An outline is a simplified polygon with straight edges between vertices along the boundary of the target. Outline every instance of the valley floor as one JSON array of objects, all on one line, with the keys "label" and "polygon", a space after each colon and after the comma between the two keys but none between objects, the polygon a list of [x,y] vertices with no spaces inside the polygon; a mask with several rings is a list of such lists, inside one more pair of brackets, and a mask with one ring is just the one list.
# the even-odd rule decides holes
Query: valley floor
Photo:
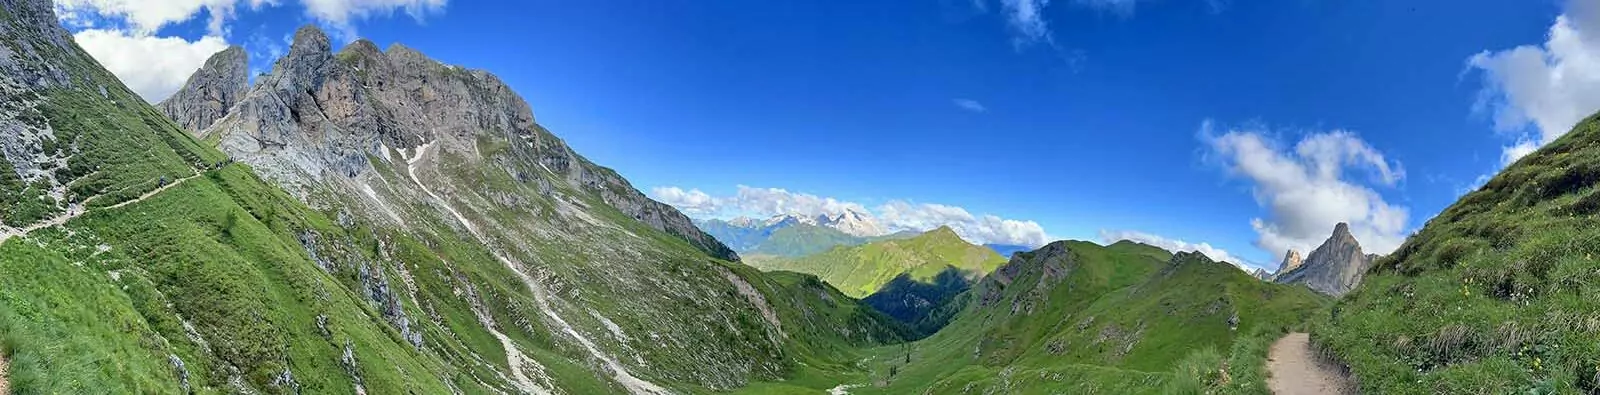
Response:
[{"label": "valley floor", "polygon": [[1340,372],[1339,368],[1323,361],[1311,347],[1308,333],[1299,332],[1288,334],[1274,343],[1271,348],[1267,365],[1270,375],[1268,382],[1273,394],[1284,395],[1354,394],[1354,387],[1346,375]]}]

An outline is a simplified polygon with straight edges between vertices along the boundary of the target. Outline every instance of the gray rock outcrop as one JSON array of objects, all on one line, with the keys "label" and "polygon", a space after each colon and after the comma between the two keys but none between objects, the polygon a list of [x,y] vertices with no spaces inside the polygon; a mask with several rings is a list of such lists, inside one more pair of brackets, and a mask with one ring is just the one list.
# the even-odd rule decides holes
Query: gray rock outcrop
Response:
[{"label": "gray rock outcrop", "polygon": [[242,47],[233,46],[211,56],[199,70],[189,78],[183,88],[157,105],[166,115],[191,133],[197,133],[204,130],[225,116],[232,107],[244,98],[249,91],[248,74],[248,56]]},{"label": "gray rock outcrop", "polygon": [[1278,273],[1274,278],[1274,282],[1290,284],[1305,284],[1314,291],[1333,296],[1340,296],[1355,288],[1361,282],[1375,255],[1364,254],[1357,240],[1351,235],[1347,223],[1338,223],[1330,238],[1310,253],[1303,263],[1285,272]]}]

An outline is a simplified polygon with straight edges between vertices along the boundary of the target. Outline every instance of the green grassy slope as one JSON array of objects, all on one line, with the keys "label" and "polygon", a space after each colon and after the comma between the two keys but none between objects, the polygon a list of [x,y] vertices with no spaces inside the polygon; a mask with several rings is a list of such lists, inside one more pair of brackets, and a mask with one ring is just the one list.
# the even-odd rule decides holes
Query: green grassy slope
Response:
[{"label": "green grassy slope", "polygon": [[[1265,391],[1261,363],[1270,340],[1326,303],[1326,299],[1305,289],[1261,282],[1227,263],[1214,262],[1198,254],[1171,255],[1154,247],[1125,242],[1106,247],[1084,242],[1057,242],[1033,252],[1023,253],[962,296],[968,305],[945,329],[908,347],[892,346],[873,350],[870,386],[858,389],[859,393],[961,393],[974,391],[1008,393],[1168,393],[1196,388],[1248,393]],[[1220,380],[1217,375],[1225,359],[1232,366],[1246,366],[1230,375],[1239,379]],[[1237,315],[1237,327],[1230,329],[1230,318]]]},{"label": "green grassy slope", "polygon": [[766,255],[784,257],[799,257],[824,252],[838,246],[854,246],[869,242],[869,238],[857,237],[832,228],[813,225],[798,224],[774,230],[768,237],[756,244],[748,250],[748,254],[757,255]]},{"label": "green grassy slope", "polygon": [[848,295],[859,298],[872,294],[903,273],[908,273],[913,280],[930,283],[949,266],[976,276],[991,272],[1006,261],[992,250],[965,242],[949,228],[941,228],[907,239],[890,239],[857,246],[836,248],[823,253],[792,259],[775,259],[751,262],[764,270],[782,270],[813,274],[832,284]]},{"label": "green grassy slope", "polygon": [[756,280],[751,282],[765,297],[783,324],[784,335],[788,340],[784,350],[793,363],[780,380],[754,383],[734,392],[756,394],[796,393],[815,394],[819,388],[830,388],[840,382],[865,379],[865,369],[859,363],[866,356],[865,350],[883,345],[900,343],[915,335],[910,329],[890,318],[861,304],[814,276],[790,272],[760,272],[746,266],[738,265],[729,268],[742,277]]},{"label": "green grassy slope", "polygon": [[[332,187],[310,189],[316,209],[265,181],[244,164],[217,165],[226,157],[162,117],[90,60],[56,24],[49,2],[0,0],[4,43],[18,53],[41,55],[21,64],[25,70],[66,77],[37,87],[0,72],[0,123],[25,122],[71,144],[21,146],[61,157],[60,187],[19,176],[16,168],[0,168],[0,210],[8,214],[0,231],[69,213],[74,203],[89,207],[82,216],[0,242],[0,354],[8,363],[9,387],[19,393],[517,393],[535,386],[561,393],[600,394],[626,391],[607,363],[619,363],[641,378],[676,391],[699,393],[739,388],[751,380],[804,381],[809,376],[849,370],[861,348],[901,341],[905,329],[809,276],[763,273],[711,257],[682,238],[653,228],[606,203],[609,195],[512,175],[549,172],[530,162],[512,162],[514,147],[497,140],[481,141],[483,154],[469,158],[460,151],[433,150],[421,172],[371,157],[389,214],[405,214],[400,225],[380,220],[361,199]],[[418,197],[434,194],[414,187],[426,182],[450,199],[456,210]],[[34,204],[53,187],[67,191],[62,200]],[[149,195],[163,180],[184,182]],[[596,166],[598,177],[617,176]],[[536,273],[530,281],[518,269]]]},{"label": "green grassy slope", "polygon": [[862,299],[863,303],[912,327],[921,336],[931,334],[944,327],[964,306],[958,303],[960,295],[969,289],[973,280],[959,270],[953,267],[948,267],[930,281],[920,281],[912,278],[911,273],[903,273],[896,277],[874,293]]},{"label": "green grassy slope", "polygon": [[1600,273],[1595,255],[1600,254],[1600,230],[1594,218],[1600,206],[1600,119],[1591,116],[1558,140],[1525,157],[1436,216],[1392,254],[1376,262],[1362,286],[1342,300],[1317,324],[1312,337],[1348,364],[1366,392],[1402,394],[1449,393],[1600,393],[1600,322]]},{"label": "green grassy slope", "polygon": [[[235,375],[248,387],[274,391],[351,392],[357,384],[377,393],[447,391],[451,388],[508,389],[495,381],[493,366],[470,355],[475,351],[489,352],[499,345],[480,342],[488,335],[461,326],[450,332],[417,321],[426,350],[415,347],[387,321],[383,309],[397,308],[423,317],[422,306],[374,304],[364,292],[378,292],[372,270],[394,270],[373,265],[369,255],[382,250],[380,236],[360,239],[341,231],[341,227],[261,182],[241,166],[229,166],[130,206],[88,214],[68,224],[68,231],[48,230],[0,246],[0,283],[0,330],[13,353],[14,387],[26,391],[65,392],[120,388],[111,392],[178,392],[181,379],[198,392],[231,392]],[[334,270],[320,269],[297,239],[314,231],[325,245],[355,246],[357,250],[320,249]],[[576,388],[598,381],[584,374],[565,377]],[[439,326],[463,323],[458,319],[434,323]]]},{"label": "green grassy slope", "polygon": [[[224,158],[217,152],[203,149],[183,131],[170,126],[170,122],[71,43],[49,39],[62,31],[33,15],[33,11],[21,6],[0,13],[0,42],[10,53],[9,75],[0,82],[0,123],[17,126],[7,133],[38,134],[38,139],[19,147],[39,156],[0,158],[0,226],[23,227],[59,214],[72,205],[83,204],[95,207],[111,206],[155,189],[162,178],[173,180],[195,174],[191,167],[195,163],[213,163]],[[23,179],[9,160],[35,162],[49,176]]]},{"label": "green grassy slope", "polygon": [[[19,204],[10,194],[0,207],[10,225],[25,225],[40,219],[68,214],[67,206],[82,205],[90,210],[60,227],[35,231],[0,243],[0,343],[10,363],[10,386],[20,393],[334,392],[370,391],[384,393],[510,390],[480,355],[493,353],[498,344],[466,346],[483,337],[481,330],[443,331],[454,320],[407,318],[429,316],[422,305],[402,302],[396,294],[400,266],[382,265],[385,243],[420,244],[336,222],[302,205],[238,165],[217,166],[226,156],[195,141],[92,61],[56,24],[47,1],[12,2],[0,15],[0,42],[10,48],[13,64],[0,81],[7,95],[0,99],[0,121],[48,131],[41,146],[21,146],[65,161],[51,173],[67,192],[59,202]],[[548,369],[578,389],[600,381],[570,363]],[[185,182],[140,200],[140,196],[181,178]],[[480,273],[484,278],[505,278],[506,273]]]}]

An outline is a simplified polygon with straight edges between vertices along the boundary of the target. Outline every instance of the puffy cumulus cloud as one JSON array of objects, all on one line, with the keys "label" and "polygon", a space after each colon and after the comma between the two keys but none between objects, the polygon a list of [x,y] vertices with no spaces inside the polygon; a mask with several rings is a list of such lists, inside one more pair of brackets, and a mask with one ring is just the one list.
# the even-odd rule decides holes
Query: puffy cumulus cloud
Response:
[{"label": "puffy cumulus cloud", "polygon": [[1570,0],[1549,29],[1544,43],[1494,51],[1485,51],[1472,56],[1467,62],[1469,70],[1478,72],[1484,82],[1477,109],[1490,112],[1497,130],[1516,138],[1516,143],[1503,148],[1502,165],[1506,165],[1565,134],[1582,119],[1600,108],[1600,0]]},{"label": "puffy cumulus cloud", "polygon": [[[232,35],[229,24],[240,10],[282,5],[294,0],[57,0],[54,7],[63,23],[77,31],[75,38],[81,46],[131,88],[151,103],[162,100],[181,87],[188,77],[212,54],[228,47],[225,38]],[[307,16],[332,27],[337,35],[346,39],[355,39],[354,20],[391,15],[399,11],[420,21],[425,16],[443,11],[449,0],[297,0]],[[196,40],[154,35],[162,27],[191,20],[203,14],[209,16],[208,34]],[[257,31],[250,35],[246,46],[258,65],[271,64],[271,59],[283,53],[283,44],[267,39],[263,32]],[[254,72],[265,71],[259,66]]]},{"label": "puffy cumulus cloud", "polygon": [[740,185],[733,196],[713,196],[696,189],[686,189],[670,186],[653,188],[650,195],[657,200],[675,206],[689,215],[699,217],[718,217],[739,216],[768,217],[782,215],[813,217],[820,215],[832,216],[847,212],[853,212],[868,220],[876,223],[886,232],[913,231],[926,231],[947,225],[968,241],[981,244],[1008,244],[1035,247],[1044,245],[1050,238],[1038,222],[1002,218],[994,215],[975,215],[962,207],[928,203],[914,203],[902,200],[894,200],[872,208],[863,204],[810,194],[793,192],[780,188],[759,188]]},{"label": "puffy cumulus cloud", "polygon": [[226,23],[234,17],[237,8],[241,5],[252,8],[277,4],[277,0],[57,0],[55,4],[58,16],[70,26],[93,26],[96,18],[119,21],[135,34],[149,34],[166,25],[186,21],[197,16],[203,10],[210,16],[208,27],[212,35],[223,35]]},{"label": "puffy cumulus cloud", "polygon": [[1125,240],[1156,246],[1174,252],[1199,252],[1214,260],[1227,262],[1246,269],[1260,268],[1261,266],[1233,255],[1223,249],[1214,247],[1207,243],[1202,242],[1198,244],[1176,239],[1171,239],[1157,235],[1135,231],[1123,230],[1112,231],[1108,230],[1099,230],[1099,237],[1104,244],[1109,244]]},{"label": "puffy cumulus cloud", "polygon": [[[110,23],[120,23],[136,34],[150,34],[166,25],[187,21],[197,16],[203,11],[209,16],[208,26],[212,35],[226,35],[228,22],[234,18],[241,6],[250,9],[284,4],[285,0],[57,0],[56,7],[59,17],[70,26],[94,26],[96,17]],[[428,15],[443,12],[449,0],[298,0],[307,16],[354,36],[352,21],[377,16],[389,16],[398,11],[420,21]]]},{"label": "puffy cumulus cloud", "polygon": [[153,103],[164,99],[180,88],[191,74],[201,67],[210,56],[227,48],[228,44],[221,37],[209,36],[193,41],[175,37],[159,37],[139,35],[131,35],[125,31],[91,29],[76,33],[74,37],[80,46],[139,95]]},{"label": "puffy cumulus cloud", "polygon": [[795,193],[779,188],[759,188],[740,185],[735,196],[727,201],[739,212],[766,215],[792,214],[813,217],[819,215],[835,215],[850,211],[861,213],[869,213],[866,207],[860,204],[838,200],[834,198],[802,193]]},{"label": "puffy cumulus cloud", "polygon": [[890,231],[924,231],[934,229],[940,226],[948,226],[965,239],[982,244],[1004,244],[1036,247],[1044,245],[1049,239],[1042,226],[1033,221],[1005,219],[994,215],[973,215],[964,208],[940,204],[924,203],[920,204],[897,200],[883,204],[877,208],[878,215]]},{"label": "puffy cumulus cloud", "polygon": [[657,187],[652,190],[653,197],[657,200],[675,207],[692,216],[702,216],[715,214],[718,206],[716,200],[709,195],[697,189],[686,190],[676,187]]},{"label": "puffy cumulus cloud", "polygon": [[[1278,260],[1289,248],[1305,253],[1321,243],[1329,236],[1337,223],[1345,222],[1367,252],[1388,254],[1404,240],[1408,213],[1407,208],[1389,203],[1367,184],[1393,186],[1405,177],[1400,163],[1390,161],[1354,134],[1346,131],[1332,131],[1308,135],[1291,149],[1286,149],[1260,131],[1232,130],[1218,135],[1208,120],[1202,127],[1201,138],[1204,142],[1208,159],[1217,161],[1232,174],[1250,181],[1255,201],[1269,212],[1267,218],[1254,218],[1250,222],[1258,237],[1256,245],[1276,255]],[[1354,176],[1364,171],[1368,177]]]}]

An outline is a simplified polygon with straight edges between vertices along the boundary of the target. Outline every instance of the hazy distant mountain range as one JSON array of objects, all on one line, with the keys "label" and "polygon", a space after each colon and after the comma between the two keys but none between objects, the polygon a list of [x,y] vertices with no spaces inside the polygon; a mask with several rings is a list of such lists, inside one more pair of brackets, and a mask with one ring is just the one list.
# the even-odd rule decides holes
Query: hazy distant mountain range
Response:
[{"label": "hazy distant mountain range", "polygon": [[[762,219],[741,216],[731,219],[694,219],[695,225],[741,255],[796,257],[820,253],[839,246],[854,246],[880,240],[904,239],[920,235],[923,231],[905,230],[892,233],[869,214],[847,211],[841,214],[809,216],[785,214]],[[1029,246],[1002,244],[985,244],[984,246],[1006,258],[1013,253],[1033,250]]]}]

